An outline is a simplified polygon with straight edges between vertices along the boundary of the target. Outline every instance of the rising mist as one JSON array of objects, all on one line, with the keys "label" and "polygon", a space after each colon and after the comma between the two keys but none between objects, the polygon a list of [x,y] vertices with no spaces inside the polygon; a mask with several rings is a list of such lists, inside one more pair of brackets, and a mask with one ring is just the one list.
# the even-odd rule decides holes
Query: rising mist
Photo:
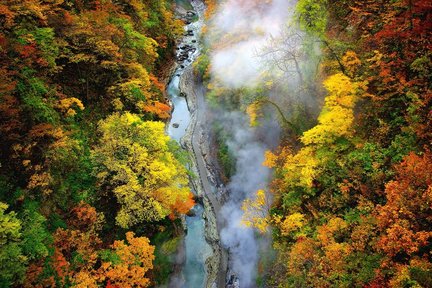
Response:
[{"label": "rising mist", "polygon": [[[210,33],[206,40],[211,48],[211,78],[226,89],[251,88],[262,86],[262,79],[265,74],[266,81],[271,80],[277,81],[284,72],[276,69],[269,69],[269,59],[259,55],[265,52],[275,39],[280,38],[288,25],[292,22],[293,12],[296,1],[284,0],[262,1],[228,0],[221,5],[209,26]],[[255,229],[245,227],[241,222],[243,214],[241,208],[243,201],[254,197],[258,189],[268,190],[268,185],[271,174],[271,170],[263,166],[264,152],[278,145],[280,130],[275,113],[271,113],[258,127],[250,127],[248,118],[242,111],[233,112],[219,112],[217,121],[223,124],[225,132],[231,136],[227,144],[236,161],[236,173],[232,176],[228,185],[229,196],[221,211],[220,217],[224,220],[224,227],[221,232],[221,239],[224,246],[229,250],[231,273],[239,277],[240,287],[254,287],[257,274],[257,267],[261,237],[257,237]],[[287,96],[273,92],[271,97],[282,98]],[[298,79],[292,79],[291,83],[298,83]]]}]

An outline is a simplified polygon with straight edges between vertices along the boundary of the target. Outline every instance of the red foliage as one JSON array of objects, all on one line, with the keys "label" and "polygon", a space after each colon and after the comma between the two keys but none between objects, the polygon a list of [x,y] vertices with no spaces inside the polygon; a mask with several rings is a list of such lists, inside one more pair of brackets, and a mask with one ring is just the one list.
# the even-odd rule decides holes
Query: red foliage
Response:
[{"label": "red foliage", "polygon": [[120,286],[111,284],[111,282],[109,279],[106,285],[106,288],[122,288]]},{"label": "red foliage", "polygon": [[81,230],[87,230],[91,229],[94,224],[96,223],[97,219],[97,212],[95,208],[86,203],[82,202],[79,205],[72,209],[72,211],[71,211],[73,215],[71,218],[69,222],[72,226]]},{"label": "red foliage", "polygon": [[17,51],[19,52],[21,57],[26,58],[30,58],[34,57],[35,54],[37,50],[36,45],[37,44],[29,44],[31,45],[26,45],[18,47],[19,50]]}]

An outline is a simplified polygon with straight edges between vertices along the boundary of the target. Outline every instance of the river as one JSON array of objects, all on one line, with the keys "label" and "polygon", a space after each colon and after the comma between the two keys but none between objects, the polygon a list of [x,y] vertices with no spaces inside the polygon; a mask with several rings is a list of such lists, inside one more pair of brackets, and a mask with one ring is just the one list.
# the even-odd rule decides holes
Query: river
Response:
[{"label": "river", "polygon": [[204,121],[203,113],[204,107],[204,90],[192,72],[192,65],[200,53],[200,35],[204,22],[204,16],[205,4],[200,0],[179,0],[177,10],[189,24],[185,25],[185,35],[177,45],[177,65],[167,88],[167,93],[173,108],[171,118],[168,124],[167,133],[192,154],[192,164],[190,168],[196,176],[191,178],[191,188],[195,194],[202,199],[202,203],[197,203],[193,209],[193,216],[186,216],[185,220],[187,233],[184,240],[185,260],[180,275],[174,275],[170,282],[170,287],[180,288],[221,287],[225,286],[227,266],[227,252],[220,246],[219,234],[220,228],[217,224],[217,214],[220,208],[220,204],[213,194],[214,189],[208,180],[208,173],[201,149],[200,140],[200,121]]}]

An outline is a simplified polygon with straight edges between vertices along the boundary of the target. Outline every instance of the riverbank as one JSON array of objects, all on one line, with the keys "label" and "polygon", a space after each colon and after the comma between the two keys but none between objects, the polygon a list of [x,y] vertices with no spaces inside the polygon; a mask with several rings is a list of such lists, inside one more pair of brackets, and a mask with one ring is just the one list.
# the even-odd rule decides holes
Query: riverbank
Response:
[{"label": "riverbank", "polygon": [[210,288],[225,287],[227,266],[227,254],[221,247],[217,217],[221,205],[213,195],[213,188],[209,180],[209,171],[203,156],[203,148],[209,146],[203,133],[202,124],[205,119],[202,115],[205,108],[204,101],[204,93],[198,80],[193,73],[192,64],[200,52],[199,34],[204,22],[204,13],[205,7],[202,1],[190,1],[192,10],[178,9],[177,14],[188,23],[185,29],[185,36],[179,41],[177,48],[176,63],[167,90],[169,98],[173,108],[172,115],[167,127],[167,133],[175,140],[179,142],[192,156],[190,169],[196,177],[190,177],[191,188],[200,200],[194,209],[194,216],[186,216],[183,222],[187,231],[184,240],[184,246],[179,248],[179,253],[185,255],[182,259],[182,272],[172,276],[170,287],[205,287]]},{"label": "riverbank", "polygon": [[182,146],[192,153],[193,159],[192,171],[199,177],[192,179],[192,184],[200,197],[202,197],[204,205],[204,215],[206,222],[206,226],[205,233],[206,239],[213,248],[213,255],[206,260],[208,278],[206,287],[224,287],[226,282],[226,274],[228,263],[228,256],[221,244],[219,234],[222,227],[218,224],[218,220],[217,216],[222,206],[213,193],[214,187],[209,181],[210,174],[204,158],[208,154],[202,152],[209,150],[206,134],[203,129],[205,105],[204,98],[204,90],[198,80],[193,73],[193,69],[190,67],[184,71],[180,81],[180,89],[186,96],[188,106],[191,113],[191,122],[181,142]]}]

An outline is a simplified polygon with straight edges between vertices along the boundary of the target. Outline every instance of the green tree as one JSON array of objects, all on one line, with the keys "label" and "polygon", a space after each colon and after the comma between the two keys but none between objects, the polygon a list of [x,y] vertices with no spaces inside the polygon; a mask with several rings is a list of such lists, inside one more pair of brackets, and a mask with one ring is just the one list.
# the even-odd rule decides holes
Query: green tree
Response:
[{"label": "green tree", "polygon": [[48,256],[49,252],[48,249],[48,245],[51,239],[51,236],[46,227],[46,218],[38,212],[39,206],[36,202],[31,202],[26,204],[24,211],[20,213],[20,217],[23,221],[22,238],[22,247],[23,253],[27,256],[29,260],[34,260],[42,258]]},{"label": "green tree", "polygon": [[324,35],[327,23],[328,13],[326,8],[327,0],[299,0],[296,6],[296,15],[301,27],[306,31],[316,36],[321,37]]},{"label": "green tree", "polygon": [[8,209],[8,205],[0,201],[0,287],[8,287],[14,284],[20,283],[23,279],[26,268],[26,264],[27,258],[22,254],[21,243],[21,223],[19,219],[17,219],[15,212],[4,213]]}]

